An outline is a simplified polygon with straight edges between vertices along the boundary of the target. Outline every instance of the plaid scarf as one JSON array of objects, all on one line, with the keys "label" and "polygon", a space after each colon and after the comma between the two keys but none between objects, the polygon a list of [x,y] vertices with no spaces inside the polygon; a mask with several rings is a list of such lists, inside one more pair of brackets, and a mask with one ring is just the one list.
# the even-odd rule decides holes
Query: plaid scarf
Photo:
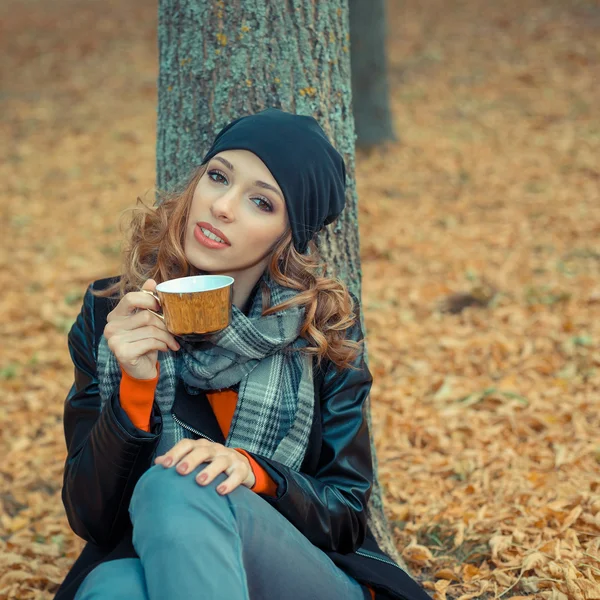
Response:
[{"label": "plaid scarf", "polygon": [[[311,357],[300,351],[292,351],[306,346],[306,341],[298,337],[305,310],[295,308],[262,317],[262,295],[259,290],[255,295],[247,317],[233,305],[231,326],[199,343],[191,343],[179,338],[181,349],[177,352],[159,352],[160,375],[155,394],[155,400],[160,410],[163,421],[163,430],[156,454],[161,455],[189,434],[172,419],[171,413],[177,381],[180,376],[190,393],[198,393],[198,389],[213,390],[229,388],[239,384],[237,405],[225,443],[226,447],[238,447],[278,461],[295,470],[299,470],[306,452],[314,411],[314,389]],[[103,334],[98,349],[99,389],[103,405],[110,399],[120,383],[121,369]],[[277,305],[294,296],[297,292],[281,286],[264,276],[271,293],[271,305]]]}]

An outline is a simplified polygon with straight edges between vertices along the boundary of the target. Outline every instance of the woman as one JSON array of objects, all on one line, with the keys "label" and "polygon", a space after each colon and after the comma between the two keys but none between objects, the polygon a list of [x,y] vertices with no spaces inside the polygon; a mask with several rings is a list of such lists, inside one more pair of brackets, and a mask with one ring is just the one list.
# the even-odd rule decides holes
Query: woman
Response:
[{"label": "woman", "polygon": [[[56,599],[263,599],[425,599],[426,593],[380,550],[366,522],[373,475],[369,435],[364,409],[372,380],[363,358],[359,312],[343,283],[320,275],[314,234],[341,214],[345,200],[345,163],[314,119],[269,109],[231,122],[220,133],[182,191],[171,194],[156,209],[136,208],[121,277],[95,281],[85,295],[82,309],[69,335],[69,348],[75,367],[75,382],[66,400],[64,422],[68,450],[62,496],[71,528],[88,543],[59,590]],[[174,337],[151,311],[159,309],[156,299],[140,290],[153,290],[159,281],[203,273],[226,274],[234,278],[231,326],[202,343]]]}]

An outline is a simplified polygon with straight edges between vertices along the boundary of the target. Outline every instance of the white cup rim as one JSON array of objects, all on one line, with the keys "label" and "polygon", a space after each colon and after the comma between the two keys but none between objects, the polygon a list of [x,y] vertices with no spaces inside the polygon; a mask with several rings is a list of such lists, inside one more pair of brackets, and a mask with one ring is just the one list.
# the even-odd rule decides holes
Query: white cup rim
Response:
[{"label": "white cup rim", "polygon": [[[218,290],[229,286],[234,283],[234,278],[224,275],[198,275],[171,279],[161,283],[156,286],[156,291],[162,293],[173,294],[201,292]],[[200,289],[190,289],[201,283]]]}]

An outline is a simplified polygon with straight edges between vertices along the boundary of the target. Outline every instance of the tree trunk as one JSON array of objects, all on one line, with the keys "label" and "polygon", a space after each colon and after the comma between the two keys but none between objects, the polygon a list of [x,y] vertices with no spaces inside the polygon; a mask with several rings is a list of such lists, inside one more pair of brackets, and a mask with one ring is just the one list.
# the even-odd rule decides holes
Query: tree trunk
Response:
[{"label": "tree trunk", "polygon": [[349,10],[353,107],[357,139],[356,144],[360,147],[367,147],[379,144],[387,140],[396,140],[394,132],[389,104],[386,52],[385,44],[386,36],[385,0],[349,0]]},{"label": "tree trunk", "polygon": [[[193,165],[198,164],[221,127],[234,118],[270,107],[315,116],[345,160],[348,174],[347,207],[336,225],[320,235],[319,246],[326,260],[359,298],[361,278],[358,234],[354,152],[354,127],[351,104],[348,16],[347,0],[288,0],[284,3],[266,0],[225,2],[221,0],[159,0],[159,60],[157,150],[157,187],[168,189],[185,178]],[[403,565],[394,545],[383,509],[381,491],[377,476],[375,449],[372,443],[375,474],[375,481],[369,507],[369,523],[382,548]]]}]

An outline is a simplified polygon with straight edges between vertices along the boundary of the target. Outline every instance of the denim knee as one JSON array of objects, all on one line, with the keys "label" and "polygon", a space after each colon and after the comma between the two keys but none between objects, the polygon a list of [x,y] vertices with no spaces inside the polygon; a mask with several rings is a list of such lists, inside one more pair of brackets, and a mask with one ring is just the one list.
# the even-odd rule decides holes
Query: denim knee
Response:
[{"label": "denim knee", "polygon": [[[197,528],[189,526],[192,510],[194,523],[204,515],[208,517],[225,514],[232,515],[227,499],[216,491],[216,487],[228,477],[223,473],[216,476],[209,484],[199,485],[194,478],[207,464],[202,464],[194,471],[186,475],[180,475],[172,468],[165,468],[160,465],[154,465],[144,473],[135,486],[129,508],[131,521],[135,528],[143,530],[166,541],[172,536],[174,540],[180,540],[183,532],[197,535]],[[187,528],[182,521],[187,522]]]}]

